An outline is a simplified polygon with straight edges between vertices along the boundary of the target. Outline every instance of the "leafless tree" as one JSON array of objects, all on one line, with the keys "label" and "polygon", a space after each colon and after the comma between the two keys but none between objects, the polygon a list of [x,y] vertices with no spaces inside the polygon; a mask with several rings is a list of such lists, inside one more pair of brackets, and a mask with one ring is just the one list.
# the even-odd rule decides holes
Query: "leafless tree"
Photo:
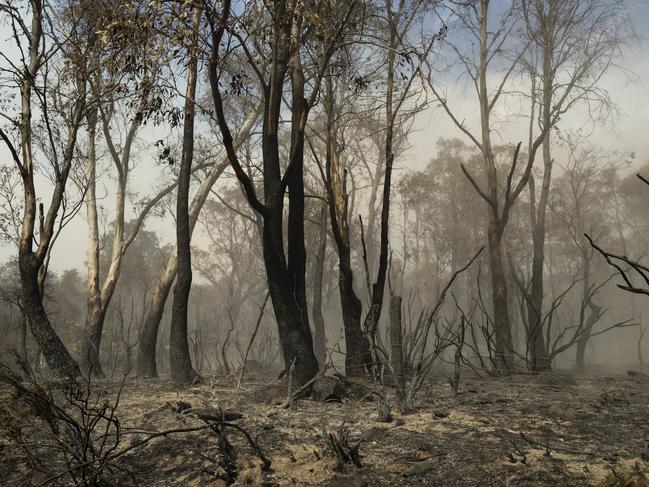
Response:
[{"label": "leafless tree", "polygon": [[535,132],[544,134],[542,146],[543,176],[537,199],[534,173],[530,175],[529,181],[533,255],[527,311],[529,327],[530,358],[529,367],[535,371],[550,369],[551,364],[546,350],[542,322],[544,294],[544,272],[546,229],[546,216],[553,173],[551,134],[562,116],[578,105],[586,105],[591,119],[598,121],[614,112],[615,108],[606,89],[601,86],[602,77],[613,68],[619,67],[618,61],[623,55],[623,49],[633,37],[624,3],[618,0],[590,0],[566,2],[555,0],[524,0],[521,5],[524,24],[524,39],[528,46],[523,59],[524,69],[529,75],[531,112],[530,117],[528,151],[532,151]]}]

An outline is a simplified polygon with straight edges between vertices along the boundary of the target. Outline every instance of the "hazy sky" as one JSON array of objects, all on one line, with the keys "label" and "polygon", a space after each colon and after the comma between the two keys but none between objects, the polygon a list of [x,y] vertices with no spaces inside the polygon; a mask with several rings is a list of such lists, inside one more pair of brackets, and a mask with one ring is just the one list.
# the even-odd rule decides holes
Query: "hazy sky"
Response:
[{"label": "hazy sky", "polygon": [[[613,126],[609,124],[593,128],[591,142],[605,150],[616,150],[626,152],[635,152],[637,161],[643,162],[649,160],[649,54],[647,41],[643,41],[627,54],[626,59],[618,61],[634,73],[638,80],[630,82],[621,73],[615,72],[607,76],[603,82],[622,113]],[[401,157],[399,164],[402,169],[423,167],[435,154],[437,140],[441,137],[458,137],[466,139],[452,123],[441,109],[432,107],[418,115],[410,138],[411,146],[409,153]],[[57,271],[71,267],[84,268],[86,259],[86,229],[83,212],[65,230],[56,245],[52,261],[52,268]],[[462,83],[447,86],[449,103],[468,127],[477,128],[479,123],[479,114],[474,94]],[[160,179],[161,168],[155,164],[145,155],[145,161],[134,174],[135,187],[142,196],[153,193],[151,189]],[[642,36],[649,26],[649,0],[642,0],[629,5],[637,32]],[[525,133],[524,121],[499,127],[500,143],[517,143]],[[147,227],[160,232],[163,241],[171,241],[174,236],[173,227],[160,221],[151,220]],[[563,118],[562,123],[563,128],[578,127],[584,124],[584,117],[576,114]],[[0,25],[0,49],[6,49],[10,33],[6,25]],[[12,246],[0,244],[0,262],[16,252]],[[12,164],[5,147],[0,144],[0,165]],[[153,154],[149,141],[142,141],[143,153]],[[103,204],[112,208],[113,195],[107,194]]]}]

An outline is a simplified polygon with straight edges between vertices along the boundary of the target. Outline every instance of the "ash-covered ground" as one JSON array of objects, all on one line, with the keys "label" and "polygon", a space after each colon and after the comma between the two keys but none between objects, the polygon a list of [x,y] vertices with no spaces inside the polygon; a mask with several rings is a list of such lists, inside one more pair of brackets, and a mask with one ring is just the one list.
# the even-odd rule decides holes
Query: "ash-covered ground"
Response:
[{"label": "ash-covered ground", "polygon": [[[102,485],[189,486],[227,486],[228,475],[235,485],[326,486],[522,486],[647,485],[641,472],[649,472],[649,377],[642,375],[577,376],[566,373],[550,373],[533,376],[517,375],[503,379],[466,379],[455,396],[443,377],[426,383],[418,397],[416,411],[401,415],[394,405],[391,388],[386,388],[393,404],[391,423],[378,423],[372,384],[360,382],[341,384],[348,395],[342,402],[323,402],[339,379],[325,376],[316,383],[312,396],[298,400],[294,411],[281,406],[286,396],[286,383],[274,379],[250,378],[238,389],[225,377],[206,377],[202,383],[180,390],[168,380],[126,379],[115,413],[120,425],[120,440],[113,452],[122,453],[113,460],[115,467],[101,471]],[[0,448],[0,484],[6,486],[39,485],[68,467],[57,448],[46,446],[54,442],[50,429],[7,387],[0,392],[4,420]],[[233,419],[225,420],[247,432],[272,465],[262,472],[262,461],[240,429],[225,427],[225,436],[206,426],[205,417],[222,413]],[[361,468],[348,461],[340,466],[328,435],[338,439],[343,435],[351,447],[357,446]],[[104,401],[113,402],[121,383],[106,381],[91,385]],[[22,428],[22,446],[39,453],[38,466],[10,432],[9,419]],[[67,476],[43,485],[74,485]],[[159,432],[195,428],[199,431],[170,433],[146,440]],[[227,463],[223,455],[224,440],[231,454]]]}]

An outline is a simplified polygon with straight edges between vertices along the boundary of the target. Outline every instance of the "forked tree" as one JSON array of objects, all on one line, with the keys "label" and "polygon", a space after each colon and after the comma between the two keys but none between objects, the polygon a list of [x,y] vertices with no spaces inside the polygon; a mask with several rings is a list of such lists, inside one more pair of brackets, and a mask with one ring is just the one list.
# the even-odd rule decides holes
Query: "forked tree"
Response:
[{"label": "forked tree", "polygon": [[[230,1],[225,0],[220,9],[210,5],[207,12],[211,33],[209,77],[214,110],[230,162],[251,206],[262,218],[262,244],[269,291],[277,323],[286,371],[294,364],[295,385],[303,385],[317,373],[318,363],[314,355],[306,295],[306,254],[304,238],[304,134],[309,113],[319,96],[321,83],[331,57],[344,40],[350,25],[355,20],[357,2],[323,2],[309,8],[301,0],[279,1],[261,8],[252,3],[241,12],[234,13]],[[230,127],[224,109],[223,77],[228,75],[226,64],[228,57],[222,46],[238,45],[241,55],[255,72],[264,106],[261,159],[263,168],[261,178],[263,198],[259,198],[254,181],[244,169],[234,148]],[[290,101],[290,146],[287,156],[280,151],[280,131],[285,94]],[[285,235],[284,228],[285,194],[288,190],[288,217]],[[270,59],[268,70],[260,68],[260,59]],[[310,55],[309,64],[305,67],[307,51]],[[259,24],[267,26],[262,30],[256,30]],[[290,84],[290,95],[284,92]],[[262,36],[256,40],[253,35]]]},{"label": "forked tree", "polygon": [[[10,132],[0,129],[0,135],[20,173],[24,200],[18,252],[23,304],[26,319],[33,335],[52,372],[58,376],[74,377],[79,374],[79,367],[54,330],[43,305],[43,293],[49,257],[56,234],[61,210],[75,157],[78,134],[86,114],[88,98],[88,61],[96,40],[94,34],[83,30],[83,24],[74,17],[76,10],[49,9],[42,0],[28,1],[29,13],[27,17],[13,1],[0,3],[0,11],[11,25],[16,49],[24,55],[13,60],[3,53],[4,62],[0,68],[15,83],[14,87],[19,94],[19,110],[16,116],[3,114],[10,124]],[[36,184],[36,174],[47,167],[54,175],[51,193],[39,194]],[[71,37],[84,38],[86,42],[82,51],[69,50],[63,40]],[[36,137],[35,125],[39,122],[37,115],[43,123],[45,139]],[[39,199],[50,201],[47,209]],[[15,131],[19,135],[16,141],[11,134]]]}]

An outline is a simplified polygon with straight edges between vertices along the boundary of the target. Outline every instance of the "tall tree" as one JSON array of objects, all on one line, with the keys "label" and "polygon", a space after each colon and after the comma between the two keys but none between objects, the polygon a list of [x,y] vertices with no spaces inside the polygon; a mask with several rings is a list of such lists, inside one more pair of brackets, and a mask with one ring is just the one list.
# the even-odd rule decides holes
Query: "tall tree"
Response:
[{"label": "tall tree", "polygon": [[[388,270],[389,258],[390,207],[393,169],[397,145],[397,135],[406,122],[423,106],[415,100],[411,100],[415,82],[420,79],[421,68],[420,61],[427,58],[436,41],[444,37],[446,30],[444,26],[439,32],[415,36],[416,42],[411,41],[411,30],[417,19],[426,19],[431,12],[427,9],[427,3],[420,0],[386,0],[384,6],[384,17],[382,25],[382,37],[385,56],[385,92],[380,104],[384,104],[385,128],[382,141],[383,171],[380,223],[380,232],[378,264],[375,278],[371,284],[369,308],[365,317],[363,328],[369,339],[372,351],[375,351],[375,340],[384,300],[384,293]],[[367,276],[368,286],[371,277]]]},{"label": "tall tree", "polygon": [[182,144],[182,155],[178,180],[176,212],[176,234],[177,274],[173,300],[170,334],[170,366],[171,376],[174,381],[185,384],[193,382],[197,374],[192,367],[187,334],[188,303],[192,279],[190,235],[189,197],[191,173],[194,151],[194,130],[196,107],[196,93],[198,74],[199,34],[202,17],[202,8],[195,6],[192,13],[191,26],[191,37],[188,48],[188,60],[184,113],[184,122]]},{"label": "tall tree", "polygon": [[[529,45],[523,61],[530,77],[531,92],[530,147],[535,130],[544,133],[542,148],[543,173],[538,199],[534,174],[529,177],[530,203],[530,217],[532,232],[533,253],[529,295],[527,299],[528,344],[530,352],[529,366],[534,372],[551,368],[551,360],[545,346],[543,324],[544,272],[546,229],[546,216],[553,173],[551,129],[557,126],[561,116],[581,102],[587,103],[588,115],[594,119],[609,115],[613,107],[608,93],[601,85],[602,76],[616,66],[616,60],[622,56],[622,49],[632,35],[623,3],[619,0],[579,0],[568,2],[557,0],[523,0],[522,11],[525,25],[524,36]],[[539,113],[535,115],[537,105]]]},{"label": "tall tree", "polygon": [[[21,176],[24,198],[24,205],[18,250],[23,302],[27,322],[52,372],[61,376],[75,377],[80,372],[77,364],[53,329],[43,305],[43,292],[50,252],[56,235],[57,220],[65,197],[66,188],[74,161],[78,132],[85,116],[88,85],[86,63],[95,42],[94,33],[83,30],[83,24],[73,17],[55,24],[47,19],[48,15],[57,15],[60,11],[48,11],[42,0],[30,0],[27,23],[23,11],[12,2],[3,2],[0,6],[12,26],[13,39],[19,52],[24,53],[16,63],[8,62],[0,68],[15,81],[21,98],[18,119],[5,115],[19,133],[19,142],[15,143],[5,131],[0,128],[0,136],[8,148]],[[46,211],[38,196],[34,177],[40,162],[51,165],[54,177],[49,206]],[[34,111],[41,113],[44,119],[45,138],[42,151],[38,151],[38,141],[34,129]],[[85,38],[85,48],[81,55],[73,50],[67,50],[61,39],[73,37]],[[68,11],[74,17],[74,8]]]},{"label": "tall tree", "polygon": [[[175,248],[169,256],[163,270],[153,287],[153,293],[142,322],[136,357],[136,371],[139,376],[146,377],[157,377],[156,349],[159,326],[162,319],[165,304],[174,282],[177,270],[177,252]],[[224,152],[219,154],[207,164],[209,170],[202,180],[195,192],[189,209],[190,219],[190,240],[193,234],[200,213],[213,187],[229,164],[227,156]],[[261,113],[261,104],[257,104],[248,114],[241,124],[233,145],[236,151],[249,136]],[[169,191],[174,189],[178,184],[168,186]]]},{"label": "tall tree", "polygon": [[[316,374],[318,365],[314,352],[307,308],[305,279],[306,255],[304,244],[304,132],[309,113],[318,98],[321,83],[331,57],[338,48],[358,2],[321,2],[309,10],[301,0],[277,1],[267,6],[270,23],[267,42],[256,43],[238,30],[253,29],[263,13],[250,6],[238,18],[231,18],[231,3],[226,0],[220,12],[211,9],[208,16],[212,32],[209,76],[216,117],[230,161],[252,207],[263,219],[262,243],[269,290],[277,322],[286,369],[295,363],[295,383],[301,386]],[[243,54],[256,74],[265,106],[264,110],[262,139],[263,181],[263,203],[258,197],[254,182],[242,166],[232,144],[233,140],[223,107],[223,95],[220,81],[225,69],[222,41],[227,28],[230,35],[240,43]],[[286,79],[290,76],[291,96],[290,148],[286,170],[282,172],[282,157],[280,151],[280,123]],[[305,93],[306,80],[302,57],[309,41],[317,46],[316,52],[311,53],[315,60],[310,77],[311,93]],[[287,242],[284,235],[284,194],[289,189]],[[262,69],[258,64],[258,59],[271,59],[268,69]]]},{"label": "tall tree", "polygon": [[362,303],[358,296],[354,287],[354,272],[352,268],[349,211],[349,196],[347,188],[347,168],[343,167],[341,160],[344,143],[344,132],[339,129],[341,114],[334,93],[334,85],[331,75],[325,79],[325,89],[324,100],[326,120],[324,183],[327,191],[327,196],[332,232],[338,256],[339,276],[338,280],[346,349],[345,358],[345,371],[348,376],[363,375],[366,367],[371,365],[368,340],[364,335],[361,327],[362,311]]},{"label": "tall tree", "polygon": [[[517,144],[513,152],[503,192],[500,187],[495,152],[492,142],[494,110],[507,92],[508,84],[530,42],[514,43],[513,38],[519,12],[517,3],[513,2],[503,9],[495,8],[490,0],[450,5],[453,16],[457,18],[457,34],[467,34],[478,43],[478,49],[465,48],[464,38],[458,35],[453,42],[447,39],[449,46],[464,73],[471,80],[479,106],[480,122],[479,135],[475,135],[458,117],[429,72],[429,86],[442,107],[457,128],[465,134],[478,149],[481,154],[487,187],[483,189],[463,165],[463,171],[480,197],[485,201],[488,215],[487,242],[492,292],[492,306],[495,340],[495,366],[500,373],[508,374],[514,366],[514,345],[512,337],[512,326],[509,309],[509,296],[507,275],[504,259],[504,237],[512,208],[528,182],[535,154],[550,127],[544,127],[543,131],[531,140],[526,162],[520,175],[516,173],[521,144]],[[496,80],[496,88],[490,88],[490,80]]]}]

